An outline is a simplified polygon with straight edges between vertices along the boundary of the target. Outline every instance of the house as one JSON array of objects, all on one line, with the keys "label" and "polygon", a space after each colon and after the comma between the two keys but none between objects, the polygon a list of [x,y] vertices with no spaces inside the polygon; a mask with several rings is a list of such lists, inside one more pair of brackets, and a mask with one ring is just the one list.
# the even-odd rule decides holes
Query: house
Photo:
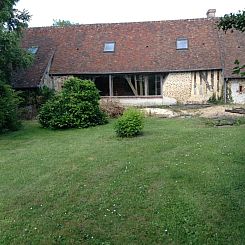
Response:
[{"label": "house", "polygon": [[158,104],[172,104],[177,102],[186,103],[203,103],[213,96],[217,98],[230,96],[237,103],[245,103],[245,79],[233,74],[234,61],[238,59],[245,64],[245,34],[237,31],[224,33],[217,28],[218,18],[215,18],[215,10],[208,10],[207,18],[178,20],[125,23],[77,25],[64,27],[46,27],[30,28],[25,30],[22,42],[23,47],[35,55],[35,60],[32,66],[26,70],[19,71],[14,77],[13,82],[14,87],[20,89],[35,89],[44,85],[57,90],[61,89],[64,82],[69,76],[76,76],[94,81],[101,94],[102,98],[115,98],[123,103],[130,104],[145,104],[149,105]]}]

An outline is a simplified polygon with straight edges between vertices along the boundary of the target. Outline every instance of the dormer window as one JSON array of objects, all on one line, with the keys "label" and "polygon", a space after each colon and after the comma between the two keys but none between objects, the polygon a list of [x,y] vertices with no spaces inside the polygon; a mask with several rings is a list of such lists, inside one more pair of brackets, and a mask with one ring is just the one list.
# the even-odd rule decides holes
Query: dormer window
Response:
[{"label": "dormer window", "polygon": [[105,42],[104,45],[104,52],[115,52],[115,42]]},{"label": "dormer window", "polygon": [[26,50],[30,53],[33,54],[33,55],[37,53],[38,49],[38,47],[37,46],[34,46],[30,47]]},{"label": "dormer window", "polygon": [[179,50],[183,50],[188,49],[188,39],[186,38],[178,38],[176,42],[176,49]]}]

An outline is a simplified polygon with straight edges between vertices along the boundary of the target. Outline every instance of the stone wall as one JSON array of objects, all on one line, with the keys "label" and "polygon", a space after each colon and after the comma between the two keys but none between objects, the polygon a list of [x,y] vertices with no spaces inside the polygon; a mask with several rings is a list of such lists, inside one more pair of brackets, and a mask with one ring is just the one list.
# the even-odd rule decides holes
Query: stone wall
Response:
[{"label": "stone wall", "polygon": [[230,90],[231,94],[231,98],[233,101],[233,103],[244,104],[245,104],[245,79],[233,79],[228,81],[228,89]]},{"label": "stone wall", "polygon": [[50,88],[53,89],[57,90],[55,91],[60,91],[63,85],[65,80],[69,79],[72,76],[55,76],[51,77],[48,77],[44,79],[44,85],[45,85]]},{"label": "stone wall", "polygon": [[162,96],[128,96],[130,97],[124,96],[119,96],[107,97],[105,96],[100,99],[105,101],[109,100],[118,102],[125,106],[155,106],[168,105],[172,105],[176,104],[177,101],[175,99]]},{"label": "stone wall", "polygon": [[187,72],[183,73],[171,73],[164,79],[163,84],[163,95],[169,97],[174,98],[179,102],[186,103],[190,97],[191,95],[191,72]]},{"label": "stone wall", "polygon": [[217,99],[222,96],[222,93],[224,81],[222,74],[220,70],[214,70],[210,71],[198,71],[188,72],[170,73],[165,79],[163,85],[163,95],[174,98],[181,103],[205,103],[210,97],[215,96]]}]

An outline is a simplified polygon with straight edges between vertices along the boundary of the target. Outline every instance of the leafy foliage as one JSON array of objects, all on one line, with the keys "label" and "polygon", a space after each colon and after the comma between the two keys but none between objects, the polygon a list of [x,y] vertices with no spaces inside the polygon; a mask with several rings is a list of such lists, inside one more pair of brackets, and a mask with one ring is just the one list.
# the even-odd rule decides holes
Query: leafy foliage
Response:
[{"label": "leafy foliage", "polygon": [[18,110],[18,106],[20,102],[20,100],[16,92],[8,85],[1,81],[0,82],[0,133],[1,133],[7,130],[17,130],[20,126],[19,115]]},{"label": "leafy foliage", "polygon": [[224,104],[224,101],[223,96],[217,98],[215,94],[214,94],[208,99],[208,103],[215,104]]},{"label": "leafy foliage", "polygon": [[36,118],[36,117],[41,106],[54,96],[56,90],[52,89],[51,89],[46,86],[43,87],[31,90],[26,90],[19,92],[19,96],[20,96],[22,100],[20,105],[21,119],[30,120]]},{"label": "leafy foliage", "polygon": [[245,63],[244,65],[240,65],[240,63],[237,59],[234,64],[236,65],[233,69],[233,74],[240,74],[243,78],[245,75]]},{"label": "leafy foliage", "polygon": [[103,124],[107,122],[105,114],[100,110],[99,105],[99,93],[94,83],[88,80],[81,80],[77,78],[71,78],[65,81],[63,88],[61,92],[56,94],[53,98],[45,103],[41,109],[39,115],[39,121],[43,127],[52,128],[84,128],[97,125]]},{"label": "leafy foliage", "polygon": [[80,23],[72,23],[72,22],[68,20],[54,19],[53,22],[53,26],[60,27],[62,27],[74,25],[78,25]]},{"label": "leafy foliage", "polygon": [[32,55],[27,52],[20,47],[20,43],[21,33],[22,29],[27,27],[27,24],[30,18],[30,16],[26,10],[20,11],[14,8],[14,6],[18,0],[9,0],[7,1],[1,1],[0,6],[0,79],[5,81],[9,81],[11,76],[12,72],[21,67],[27,67],[31,63],[33,59]]},{"label": "leafy foliage", "polygon": [[23,99],[21,103],[21,107],[30,106],[30,105],[34,106],[38,109],[45,103],[54,96],[56,90],[48,88],[47,86],[44,86],[35,90],[29,90],[21,91],[20,94],[21,98]]},{"label": "leafy foliage", "polygon": [[10,86],[6,85],[6,83],[10,83],[12,73],[19,68],[23,67],[27,67],[32,61],[33,57],[21,48],[20,45],[21,32],[23,28],[27,27],[27,24],[30,18],[30,16],[26,10],[20,11],[14,8],[14,6],[19,0],[5,0],[0,2],[0,132],[7,130],[16,130],[20,125],[18,114],[18,106],[20,102],[18,95]]},{"label": "leafy foliage", "polygon": [[[227,30],[233,30],[233,29],[237,30],[241,32],[245,32],[245,11],[243,10],[244,11],[240,11],[236,14],[232,13],[224,15],[224,17],[221,17],[220,20],[218,24],[218,28],[223,30],[223,31],[227,32]],[[244,65],[241,65],[239,61],[237,60],[233,63],[236,65],[233,69],[233,74],[237,74],[242,76],[243,78],[245,75],[245,70],[244,72],[245,67],[245,63]]]},{"label": "leafy foliage", "polygon": [[226,32],[227,30],[234,29],[243,32],[245,31],[245,11],[243,10],[244,11],[240,11],[236,14],[232,13],[224,15],[224,17],[221,17],[218,25],[219,29],[221,29]]},{"label": "leafy foliage", "polygon": [[117,136],[122,137],[132,137],[136,136],[140,134],[143,128],[143,121],[144,117],[142,112],[136,109],[130,108],[131,109],[127,109],[123,114],[117,121],[115,125],[115,129]]}]

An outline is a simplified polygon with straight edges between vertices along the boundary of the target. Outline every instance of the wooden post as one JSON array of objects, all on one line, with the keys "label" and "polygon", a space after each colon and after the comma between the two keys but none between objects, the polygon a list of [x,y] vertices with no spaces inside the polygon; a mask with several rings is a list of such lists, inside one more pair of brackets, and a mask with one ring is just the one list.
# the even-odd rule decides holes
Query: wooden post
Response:
[{"label": "wooden post", "polygon": [[113,96],[113,79],[112,75],[109,75],[109,93],[110,97]]},{"label": "wooden post", "polygon": [[145,87],[144,85],[145,92],[145,96],[148,96],[149,94],[149,85],[148,76],[144,76],[144,83]]},{"label": "wooden post", "polygon": [[160,78],[160,91],[162,97],[163,95],[163,76],[161,73]]},{"label": "wooden post", "polygon": [[203,95],[203,89],[202,78],[203,80],[202,72],[199,72],[200,81],[199,92],[200,95]]},{"label": "wooden post", "polygon": [[138,96],[138,90],[137,81],[137,77],[138,76],[134,75],[135,89]]},{"label": "wooden post", "polygon": [[142,78],[141,76],[139,83],[140,81],[140,96],[144,95],[143,94],[143,83]]}]

